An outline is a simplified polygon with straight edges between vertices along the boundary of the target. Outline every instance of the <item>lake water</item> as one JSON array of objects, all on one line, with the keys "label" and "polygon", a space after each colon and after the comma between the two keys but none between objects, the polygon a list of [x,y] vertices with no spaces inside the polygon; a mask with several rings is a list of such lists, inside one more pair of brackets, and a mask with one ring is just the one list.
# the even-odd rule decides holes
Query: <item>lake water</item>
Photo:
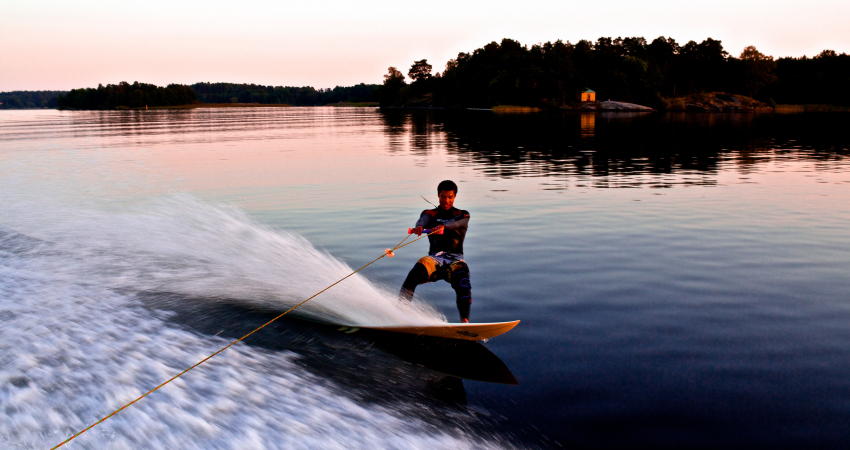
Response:
[{"label": "lake water", "polygon": [[413,306],[394,298],[408,270],[428,249],[423,240],[397,251],[280,320],[76,439],[67,448],[428,448],[845,448],[850,442],[850,144],[847,114],[554,114],[498,115],[485,111],[382,111],[366,108],[237,108],[109,112],[0,111],[0,438],[2,448],[49,448],[379,255],[404,237],[444,178],[459,182],[456,205],[472,213],[464,255],[472,270],[472,322],[523,320],[517,328],[484,344],[457,345],[330,326],[457,322],[453,291],[444,281],[419,287]]}]

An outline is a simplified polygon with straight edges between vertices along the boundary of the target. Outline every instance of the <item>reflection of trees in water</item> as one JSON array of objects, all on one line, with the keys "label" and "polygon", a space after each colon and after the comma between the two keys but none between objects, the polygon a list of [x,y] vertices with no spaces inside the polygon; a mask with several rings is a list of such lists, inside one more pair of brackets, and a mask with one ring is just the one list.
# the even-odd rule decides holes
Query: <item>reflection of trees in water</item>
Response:
[{"label": "reflection of trees in water", "polygon": [[407,133],[406,123],[407,121],[407,116],[400,111],[383,111],[382,118],[384,125],[385,133],[388,137],[388,144],[390,152],[396,152],[403,151],[404,147],[404,139]]},{"label": "reflection of trees in water", "polygon": [[381,114],[385,127],[385,132],[389,137],[390,151],[395,152],[403,150],[406,140],[408,140],[411,152],[417,155],[426,155],[431,151],[436,139],[440,139],[438,128],[440,124],[433,119],[431,115],[423,111],[417,111],[411,114],[408,110],[391,110],[383,109]]},{"label": "reflection of trees in water", "polygon": [[63,134],[70,133],[75,137],[89,137],[118,136],[139,138],[131,143],[138,144],[157,142],[217,142],[286,137],[290,137],[295,133],[308,134],[316,133],[335,125],[340,125],[361,131],[370,129],[377,119],[374,111],[358,108],[310,107],[252,107],[248,108],[215,108],[109,111],[77,111],[66,113],[69,127],[56,130]]},{"label": "reflection of trees in water", "polygon": [[413,152],[424,154],[442,138],[449,153],[457,155],[460,164],[472,166],[490,176],[508,178],[523,176],[565,176],[569,178],[593,177],[593,186],[608,187],[645,186],[662,187],[672,184],[713,184],[721,165],[733,164],[743,172],[759,171],[766,162],[782,160],[811,160],[831,164],[845,160],[850,142],[839,135],[844,115],[804,115],[603,113],[594,114],[564,112],[508,115],[494,114],[487,111],[395,111],[381,111],[387,131],[400,141],[407,132]]},{"label": "reflection of trees in water", "polygon": [[428,115],[420,114],[416,114],[411,117],[412,131],[411,141],[412,151],[416,154],[426,155],[431,148],[432,143],[432,139],[434,132],[435,122],[429,119]]}]

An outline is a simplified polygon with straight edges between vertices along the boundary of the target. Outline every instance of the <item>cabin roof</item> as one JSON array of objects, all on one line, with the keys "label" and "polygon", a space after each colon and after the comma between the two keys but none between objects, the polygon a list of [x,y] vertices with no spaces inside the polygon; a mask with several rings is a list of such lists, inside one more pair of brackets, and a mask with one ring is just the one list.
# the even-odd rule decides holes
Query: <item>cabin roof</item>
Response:
[{"label": "cabin roof", "polygon": [[588,88],[587,88],[582,92],[585,93],[594,93],[596,92]]}]

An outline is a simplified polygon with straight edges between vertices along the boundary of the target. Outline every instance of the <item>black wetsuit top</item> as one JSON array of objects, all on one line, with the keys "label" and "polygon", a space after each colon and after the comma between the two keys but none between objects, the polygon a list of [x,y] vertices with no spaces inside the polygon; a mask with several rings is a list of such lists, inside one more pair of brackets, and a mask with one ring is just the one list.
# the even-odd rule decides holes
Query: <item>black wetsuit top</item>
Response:
[{"label": "black wetsuit top", "polygon": [[468,211],[453,208],[445,210],[438,208],[423,211],[416,225],[421,226],[425,229],[431,229],[438,225],[444,225],[445,229],[443,235],[435,234],[429,236],[430,245],[429,254],[435,254],[442,251],[459,254],[463,255],[463,243],[468,226],[470,215]]}]

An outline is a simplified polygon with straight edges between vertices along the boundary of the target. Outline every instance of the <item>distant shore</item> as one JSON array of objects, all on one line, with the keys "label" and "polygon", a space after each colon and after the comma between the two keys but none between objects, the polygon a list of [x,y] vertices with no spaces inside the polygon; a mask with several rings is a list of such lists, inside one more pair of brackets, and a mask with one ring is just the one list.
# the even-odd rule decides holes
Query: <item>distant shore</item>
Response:
[{"label": "distant shore", "polygon": [[850,107],[825,104],[781,104],[776,106],[776,112],[786,113],[809,112],[850,112]]},{"label": "distant shore", "polygon": [[[765,112],[788,113],[819,112],[850,112],[850,107],[839,106],[826,104],[780,104],[773,108],[760,105],[756,107],[732,108],[715,107],[710,109],[702,104],[698,106],[691,104],[682,104],[661,112]],[[557,108],[562,111],[585,112],[658,112],[657,110],[643,106],[620,102],[606,101],[608,102],[591,102],[578,106]],[[112,110],[157,110],[180,109],[218,108],[243,108],[252,107],[267,108],[294,107],[288,104],[232,103],[198,103],[192,104],[169,106],[135,107],[119,107]],[[491,108],[461,108],[425,107],[381,107],[381,109],[400,110],[426,109],[428,110],[459,109],[489,111],[505,114],[538,113],[548,109],[536,107],[508,105],[498,105]],[[341,102],[332,104],[298,107],[379,107],[378,102]],[[19,110],[32,109],[43,109],[76,110],[72,108],[50,108],[45,106],[40,108],[23,108]]]},{"label": "distant shore", "polygon": [[[210,108],[234,108],[257,107],[265,108],[290,107],[293,105],[285,104],[240,103],[194,103],[192,104],[165,106],[135,107],[123,107],[119,106],[116,110],[151,110],[174,109],[187,109]],[[309,107],[377,107],[379,102],[339,102],[331,104],[311,106]],[[72,110],[70,107],[64,109]]]}]

